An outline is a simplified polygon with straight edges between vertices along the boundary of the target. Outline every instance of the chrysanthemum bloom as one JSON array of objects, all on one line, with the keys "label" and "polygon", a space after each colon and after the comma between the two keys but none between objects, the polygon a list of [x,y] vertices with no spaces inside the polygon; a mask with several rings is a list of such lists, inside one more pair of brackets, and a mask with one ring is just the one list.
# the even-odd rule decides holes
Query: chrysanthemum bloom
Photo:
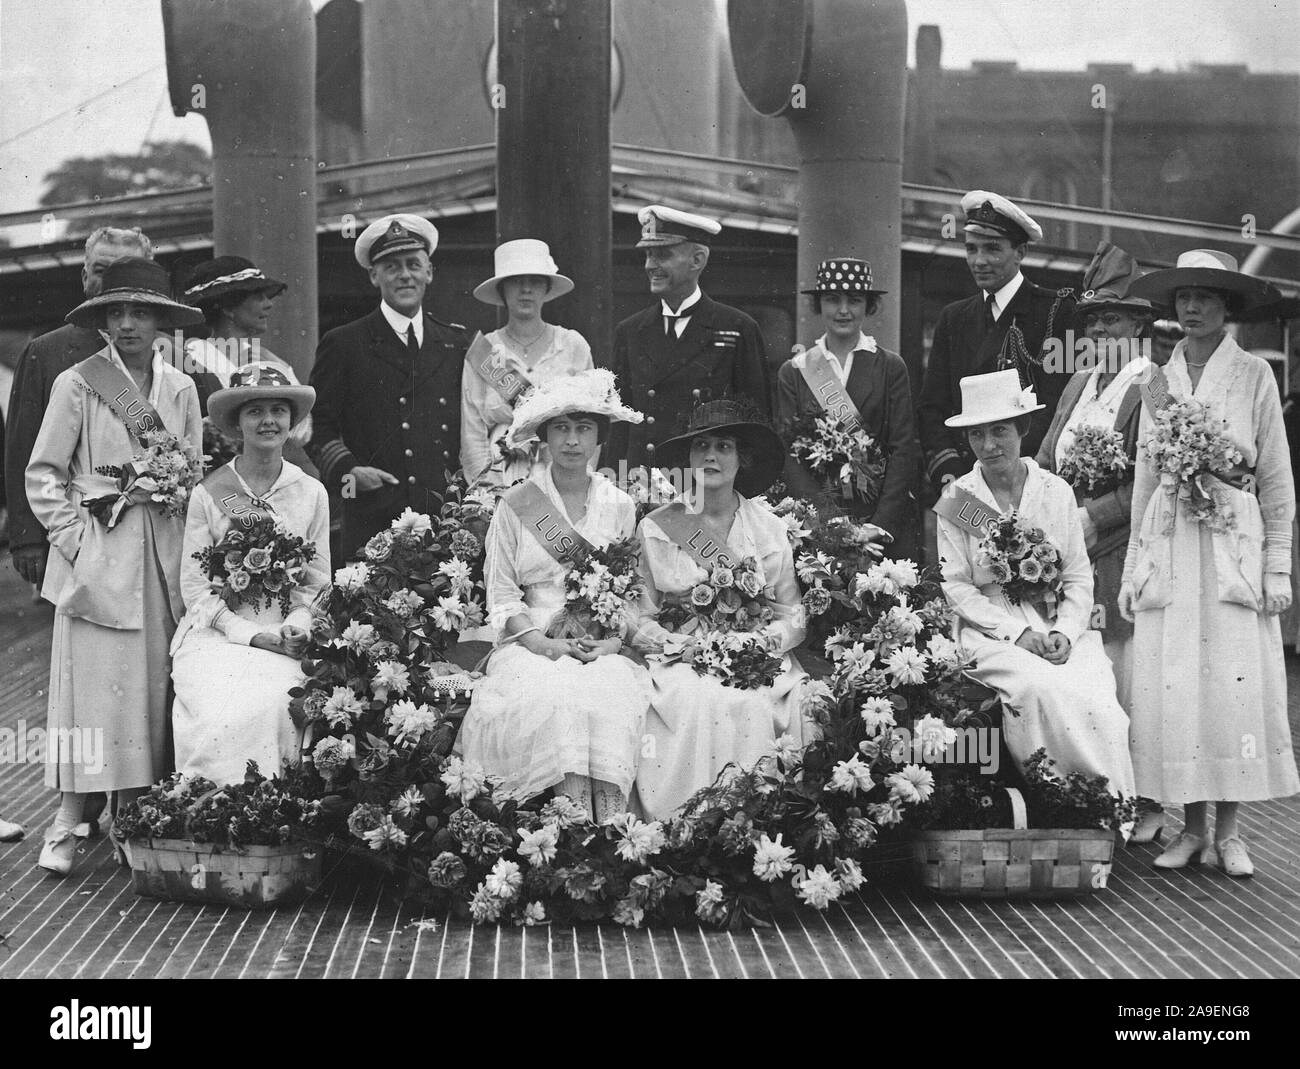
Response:
[{"label": "chrysanthemum bloom", "polygon": [[363,711],[363,705],[349,687],[335,687],[322,708],[322,715],[332,728],[347,728],[353,725],[356,717]]},{"label": "chrysanthemum bloom", "polygon": [[338,569],[334,576],[334,585],[347,594],[356,594],[364,588],[370,577],[370,569],[363,562]]},{"label": "chrysanthemum bloom", "polygon": [[887,663],[888,671],[896,686],[923,684],[925,681],[926,661],[924,655],[913,647],[899,647],[890,653]]},{"label": "chrysanthemum bloom", "polygon": [[486,776],[482,769],[475,765],[463,761],[454,755],[448,759],[440,778],[450,793],[460,796],[463,803],[467,803],[486,791]]},{"label": "chrysanthemum bloom", "polygon": [[933,775],[929,770],[914,764],[909,764],[899,771],[888,776],[886,781],[891,791],[891,799],[896,798],[904,803],[915,804],[926,801],[932,796],[934,788]]},{"label": "chrysanthemum bloom", "polygon": [[408,507],[401,514],[391,522],[391,530],[405,534],[420,537],[432,530],[432,520],[427,514],[417,513]]},{"label": "chrysanthemum bloom", "polygon": [[857,862],[848,858],[840,858],[835,861],[837,879],[842,889],[849,892],[855,891],[864,883],[865,879]]},{"label": "chrysanthemum bloom", "polygon": [[641,863],[660,851],[666,843],[662,825],[660,821],[642,822],[626,813],[612,819],[609,823],[621,831],[622,837],[616,847],[616,853],[624,860],[636,863]]},{"label": "chrysanthemum bloom", "polygon": [[755,857],[753,865],[753,872],[763,882],[775,882],[791,870],[793,866],[790,859],[794,856],[794,849],[782,844],[783,833],[778,833],[774,841],[763,833],[755,849]]},{"label": "chrysanthemum bloom", "polygon": [[559,834],[559,825],[552,823],[548,823],[535,830],[521,833],[522,840],[518,850],[519,855],[535,866],[551,863],[556,858]]},{"label": "chrysanthemum bloom", "polygon": [[519,864],[499,857],[485,878],[484,885],[490,892],[504,901],[512,900],[522,888],[523,878]]},{"label": "chrysanthemum bloom", "polygon": [[860,713],[868,734],[877,734],[883,727],[895,725],[894,706],[887,698],[879,697],[864,698]]},{"label": "chrysanthemum bloom", "polygon": [[799,898],[808,905],[819,910],[825,910],[830,902],[837,900],[843,890],[834,875],[826,870],[824,866],[819,864],[802,880],[797,883],[796,892]]},{"label": "chrysanthemum bloom", "polygon": [[407,834],[397,826],[389,815],[385,814],[380,819],[378,824],[363,834],[364,839],[372,850],[380,851],[389,845],[398,848],[404,847],[407,842]]},{"label": "chrysanthemum bloom", "polygon": [[914,749],[920,749],[921,760],[929,762],[937,762],[941,760],[949,747],[956,743],[957,731],[943,722],[940,718],[928,714],[914,722]]}]

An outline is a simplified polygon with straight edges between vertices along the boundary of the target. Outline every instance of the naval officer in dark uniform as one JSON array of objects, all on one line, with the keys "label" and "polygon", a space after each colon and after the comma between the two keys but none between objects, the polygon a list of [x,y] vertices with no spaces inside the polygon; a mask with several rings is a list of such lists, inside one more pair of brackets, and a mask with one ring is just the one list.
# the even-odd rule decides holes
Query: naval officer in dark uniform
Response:
[{"label": "naval officer in dark uniform", "polygon": [[1022,445],[1022,454],[1034,457],[1074,368],[1067,361],[1044,360],[1047,338],[1064,339],[1074,319],[1074,298],[1071,290],[1056,291],[1033,284],[1019,269],[1030,242],[1042,241],[1041,227],[1020,208],[998,194],[977,189],[962,198],[967,263],[980,292],[943,308],[937,322],[917,410],[918,429],[933,498],[949,481],[971,470],[975,460],[962,432],[946,427],[943,421],[961,411],[960,379],[1014,367],[1019,372],[1022,387],[1032,387],[1044,409],[1036,414]]},{"label": "naval officer in dark uniform", "polygon": [[461,378],[469,337],[464,327],[439,321],[422,308],[423,296],[432,278],[431,256],[439,237],[433,225],[419,216],[403,213],[384,217],[369,225],[358,238],[353,252],[382,296],[379,308],[362,318],[329,331],[320,341],[310,382],[317,392],[311,453],[327,489],[341,494],[343,526],[339,560],[352,559],[367,540],[409,507],[419,513],[436,513],[448,473],[457,467]]},{"label": "naval officer in dark uniform", "polygon": [[654,463],[654,447],[676,434],[678,422],[688,418],[695,402],[744,395],[755,401],[764,415],[771,416],[769,373],[764,341],[755,320],[742,311],[712,300],[700,290],[699,277],[709,260],[710,246],[722,228],[715,220],[661,206],[650,206],[638,212],[643,234],[636,247],[646,250],[645,270],[658,303],[625,319],[615,327],[612,355],[603,364],[614,371],[624,402],[647,416],[642,424],[615,423],[602,463],[616,469],[625,461],[627,470]]}]

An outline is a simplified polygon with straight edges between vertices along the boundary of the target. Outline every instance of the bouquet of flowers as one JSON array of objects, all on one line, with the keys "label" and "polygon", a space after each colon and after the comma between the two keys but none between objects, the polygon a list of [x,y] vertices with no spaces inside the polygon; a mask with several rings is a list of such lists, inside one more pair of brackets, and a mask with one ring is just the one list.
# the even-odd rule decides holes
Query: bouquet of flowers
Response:
[{"label": "bouquet of flowers", "polygon": [[1012,604],[1020,604],[1025,601],[1042,600],[1050,617],[1065,583],[1061,574],[1062,559],[1060,550],[1047,539],[1041,528],[1031,526],[1014,509],[999,517],[992,531],[978,544],[977,560],[980,565],[989,568],[1003,593]]},{"label": "bouquet of flowers", "polygon": [[164,429],[145,432],[143,446],[125,465],[105,465],[95,469],[98,473],[118,480],[115,491],[99,497],[84,499],[82,503],[92,515],[110,529],[115,527],[125,509],[134,504],[146,503],[158,506],[167,517],[184,517],[192,488],[202,479],[204,458],[189,445]]},{"label": "bouquet of flowers", "polygon": [[249,528],[231,527],[217,543],[193,553],[193,557],[200,562],[213,590],[230,609],[235,610],[241,604],[269,607],[278,600],[282,613],[288,614],[291,593],[300,583],[304,566],[317,556],[315,544],[289,533],[282,520],[268,516],[258,520]]},{"label": "bouquet of flowers", "polygon": [[[721,681],[722,685],[739,689],[758,689],[771,686],[781,669],[781,658],[773,655],[772,637],[758,632],[718,631],[714,630],[698,635],[693,644],[685,645],[680,652],[681,661],[689,664],[701,675],[713,675]],[[670,659],[676,651],[676,644],[669,643],[665,648],[665,654]]]},{"label": "bouquet of flowers", "polygon": [[1173,402],[1156,414],[1155,424],[1144,443],[1147,456],[1161,477],[1162,484],[1176,491],[1190,518],[1215,528],[1232,527],[1233,517],[1226,503],[1218,501],[1208,479],[1229,474],[1242,460],[1242,455],[1233,445],[1226,432],[1226,421],[1212,419],[1206,406],[1195,400]]},{"label": "bouquet of flowers", "polygon": [[695,631],[753,631],[764,627],[774,619],[774,612],[765,602],[770,593],[765,589],[756,559],[749,556],[733,567],[715,564],[704,582],[698,584],[685,596],[665,598],[658,618],[660,624],[669,630],[685,634]]},{"label": "bouquet of flowers", "polygon": [[283,777],[262,777],[255,762],[250,761],[242,783],[220,786],[201,777],[188,778],[177,773],[155,785],[117,814],[112,833],[120,840],[182,839],[239,849],[250,845],[277,846],[300,837],[320,816],[320,803],[303,796],[312,792],[301,771],[287,768]]},{"label": "bouquet of flowers", "polygon": [[645,586],[638,571],[639,543],[634,537],[613,542],[603,549],[596,549],[582,567],[571,568],[565,576],[566,605],[556,614],[547,629],[547,636],[555,638],[582,637],[600,638],[622,634],[624,609],[639,597]]},{"label": "bouquet of flowers", "polygon": [[843,422],[824,414],[808,414],[793,425],[794,438],[790,446],[792,455],[816,474],[841,484],[846,498],[855,494],[867,505],[873,504],[878,497],[886,469],[886,458],[879,444],[862,429],[849,430]]},{"label": "bouquet of flowers", "polygon": [[883,556],[880,544],[881,529],[869,524],[859,524],[844,516],[832,518],[809,532],[795,560],[796,573],[803,591],[802,603],[809,622],[809,629],[823,641],[833,628],[852,619],[860,612],[861,607],[851,594],[858,577],[866,572]]},{"label": "bouquet of flowers", "polygon": [[1059,475],[1075,489],[1078,496],[1096,497],[1116,489],[1131,466],[1131,462],[1125,450],[1123,434],[1111,428],[1084,425],[1078,429],[1060,466]]},{"label": "bouquet of flowers", "polygon": [[774,501],[765,496],[756,499],[759,503],[767,505],[776,516],[781,519],[786,526],[788,539],[794,552],[798,553],[819,523],[819,517],[816,507],[807,500],[785,496]]},{"label": "bouquet of flowers", "polygon": [[240,454],[241,448],[240,443],[220,429],[209,416],[203,419],[203,451],[206,471],[212,471],[231,461]]}]

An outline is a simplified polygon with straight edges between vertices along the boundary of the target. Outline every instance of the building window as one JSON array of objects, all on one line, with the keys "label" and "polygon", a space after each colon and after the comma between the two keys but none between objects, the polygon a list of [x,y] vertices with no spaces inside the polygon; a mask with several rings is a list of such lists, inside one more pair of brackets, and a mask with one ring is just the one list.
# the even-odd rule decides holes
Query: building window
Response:
[{"label": "building window", "polygon": [[[1066,205],[1078,205],[1077,187],[1072,176],[1058,171],[1033,171],[1025,178],[1021,193],[1024,198]],[[1044,233],[1043,243],[1047,245],[1064,248],[1076,248],[1078,243],[1078,223],[1053,219],[1039,220]]]}]

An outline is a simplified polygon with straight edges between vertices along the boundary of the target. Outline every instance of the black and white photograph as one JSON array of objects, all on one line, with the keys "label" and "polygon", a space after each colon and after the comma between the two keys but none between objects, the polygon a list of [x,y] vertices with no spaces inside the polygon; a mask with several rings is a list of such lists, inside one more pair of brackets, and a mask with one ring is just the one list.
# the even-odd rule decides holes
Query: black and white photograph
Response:
[{"label": "black and white photograph", "polygon": [[[1028,1036],[1110,1049],[1242,1046],[1269,1038],[1268,989],[1233,981],[1300,978],[1300,550],[1296,522],[1300,400],[1300,6],[1282,0],[0,0],[0,980],[32,1040],[108,1040],[126,1052],[196,1042],[182,979],[1093,979],[1048,1019],[1018,1001]],[[914,1014],[914,989],[871,987],[868,1004]],[[224,1012],[202,1026],[218,1046],[240,1033]]]}]

